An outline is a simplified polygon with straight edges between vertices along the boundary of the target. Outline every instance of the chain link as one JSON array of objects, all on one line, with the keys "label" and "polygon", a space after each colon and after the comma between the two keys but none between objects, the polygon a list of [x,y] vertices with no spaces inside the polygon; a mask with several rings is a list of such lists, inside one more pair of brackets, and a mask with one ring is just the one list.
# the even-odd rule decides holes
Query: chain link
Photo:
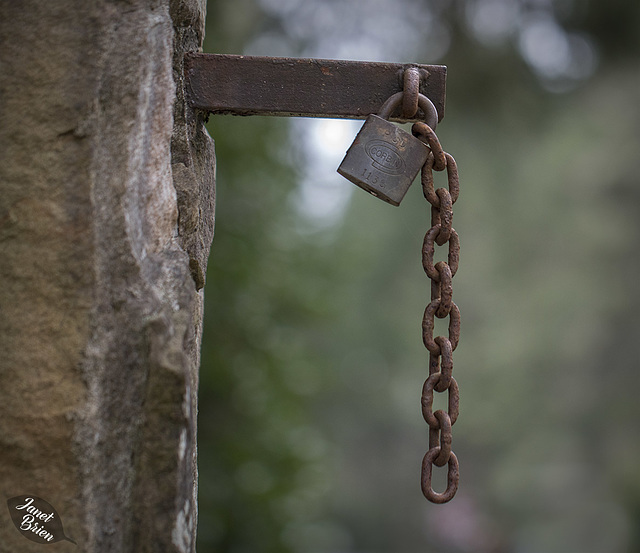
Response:
[{"label": "chain link", "polygon": [[419,95],[420,75],[418,69],[414,67],[411,67],[404,71],[403,76],[402,114],[407,119],[412,117],[417,113],[419,106]]},{"label": "chain link", "polygon": [[[423,416],[429,427],[429,448],[423,459],[421,483],[423,495],[433,503],[446,503],[453,498],[458,488],[459,478],[459,466],[457,458],[451,449],[452,439],[452,426],[457,420],[459,409],[459,392],[457,383],[453,375],[453,352],[458,345],[460,332],[460,310],[453,300],[452,279],[458,270],[460,245],[458,235],[452,226],[453,206],[459,195],[459,177],[456,163],[453,157],[442,149],[439,139],[431,127],[421,121],[413,125],[411,132],[429,147],[430,153],[422,169],[421,178],[424,196],[431,205],[431,227],[423,238],[422,261],[425,272],[431,281],[431,301],[425,310],[422,324],[423,342],[429,353],[429,376],[423,386],[421,403]],[[440,493],[434,492],[432,484],[433,465],[439,467],[448,466],[446,491]],[[434,392],[442,393],[448,392],[448,411],[440,410],[433,411]],[[449,317],[448,336],[433,336],[436,318],[443,319]],[[433,171],[443,171],[447,172],[448,188],[434,189]],[[447,262],[441,261],[434,264],[435,244],[442,246],[448,243]]]}]

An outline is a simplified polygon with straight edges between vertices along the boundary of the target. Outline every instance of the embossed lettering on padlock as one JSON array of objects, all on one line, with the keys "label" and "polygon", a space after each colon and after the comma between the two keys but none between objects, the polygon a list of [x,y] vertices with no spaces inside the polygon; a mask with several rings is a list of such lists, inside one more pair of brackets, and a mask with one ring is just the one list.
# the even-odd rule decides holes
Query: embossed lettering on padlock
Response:
[{"label": "embossed lettering on padlock", "polygon": [[[402,129],[386,120],[402,100],[403,93],[399,92],[390,97],[382,107],[378,115],[369,115],[339,167],[338,172],[344,177],[373,195],[393,205],[398,206],[427,159],[429,149],[423,142]],[[419,95],[419,106],[427,114],[428,124],[434,128],[437,121],[437,113],[432,103],[425,96]]]}]

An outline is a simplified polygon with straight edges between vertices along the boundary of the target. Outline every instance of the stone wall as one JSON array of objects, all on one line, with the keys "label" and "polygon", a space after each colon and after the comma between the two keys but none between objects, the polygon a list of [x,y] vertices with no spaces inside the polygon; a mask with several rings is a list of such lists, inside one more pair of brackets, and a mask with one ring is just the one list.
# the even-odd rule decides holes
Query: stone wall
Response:
[{"label": "stone wall", "polygon": [[8,0],[0,3],[0,490],[4,498],[0,519],[0,542],[7,551],[42,551],[42,545],[28,540],[12,525],[5,500],[18,495],[32,495],[48,501],[56,510],[68,536],[79,545],[64,540],[55,546],[59,551],[115,552],[187,552],[195,550],[196,500],[196,407],[204,277],[213,228],[215,158],[212,144],[198,115],[184,107],[180,64],[184,52],[199,49],[204,33],[205,0],[143,0],[87,2],[83,0]]}]

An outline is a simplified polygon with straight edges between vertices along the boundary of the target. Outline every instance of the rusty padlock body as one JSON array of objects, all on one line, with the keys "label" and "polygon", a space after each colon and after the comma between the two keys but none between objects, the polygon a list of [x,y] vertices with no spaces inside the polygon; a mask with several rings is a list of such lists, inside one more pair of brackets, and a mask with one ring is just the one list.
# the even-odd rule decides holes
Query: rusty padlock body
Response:
[{"label": "rusty padlock body", "polygon": [[[373,195],[393,205],[398,206],[427,159],[429,151],[427,146],[420,140],[387,120],[392,112],[401,103],[403,92],[398,92],[390,97],[383,105],[378,115],[369,115],[348,151],[338,169],[338,173]],[[426,96],[419,94],[419,106],[427,116],[427,124],[433,129],[437,123],[437,112],[432,102]]]}]

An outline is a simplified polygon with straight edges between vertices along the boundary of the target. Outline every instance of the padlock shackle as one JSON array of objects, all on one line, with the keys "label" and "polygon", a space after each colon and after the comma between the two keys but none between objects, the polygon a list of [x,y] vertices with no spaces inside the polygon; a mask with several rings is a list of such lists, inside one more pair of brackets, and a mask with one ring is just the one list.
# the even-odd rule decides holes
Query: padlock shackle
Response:
[{"label": "padlock shackle", "polygon": [[[438,121],[438,114],[436,108],[429,98],[422,94],[418,94],[418,104],[426,116],[425,122],[432,130],[435,129]],[[402,100],[404,94],[402,91],[394,94],[386,100],[380,109],[378,116],[384,119],[388,120],[395,108],[399,106]]]}]

